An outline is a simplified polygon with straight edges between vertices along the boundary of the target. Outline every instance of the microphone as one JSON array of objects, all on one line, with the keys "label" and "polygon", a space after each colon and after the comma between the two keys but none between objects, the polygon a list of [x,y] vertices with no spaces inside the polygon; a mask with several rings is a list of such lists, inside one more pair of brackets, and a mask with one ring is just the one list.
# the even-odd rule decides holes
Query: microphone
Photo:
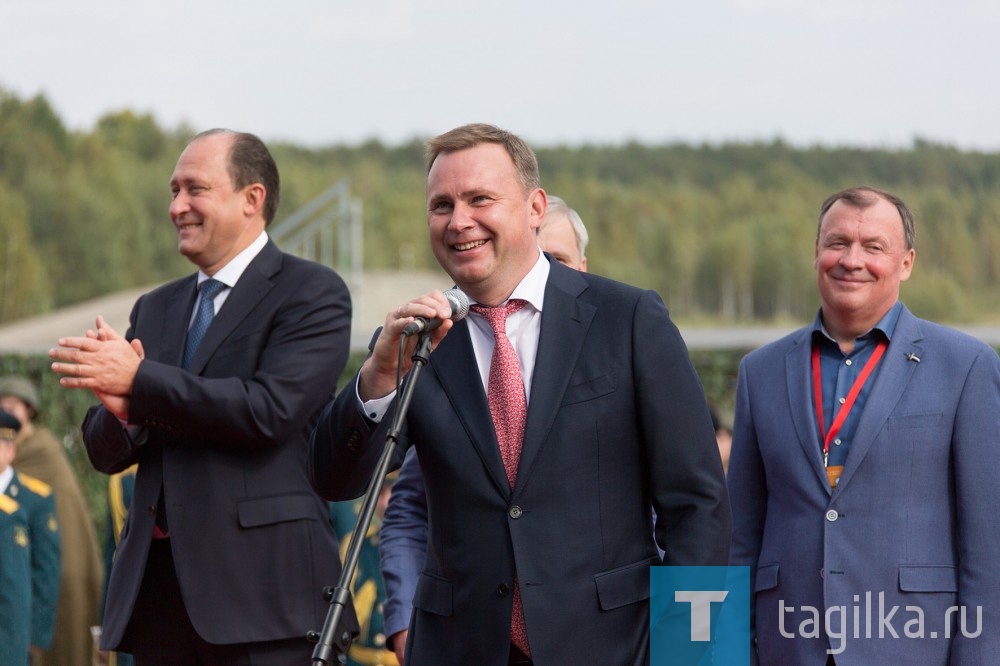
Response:
[{"label": "microphone", "polygon": [[[443,294],[451,305],[451,314],[450,319],[453,321],[458,321],[464,318],[468,313],[470,305],[469,299],[467,295],[458,288],[446,290]],[[439,318],[427,319],[423,317],[416,317],[413,322],[406,325],[402,332],[402,336],[405,337],[430,331],[440,326],[443,321]]]}]

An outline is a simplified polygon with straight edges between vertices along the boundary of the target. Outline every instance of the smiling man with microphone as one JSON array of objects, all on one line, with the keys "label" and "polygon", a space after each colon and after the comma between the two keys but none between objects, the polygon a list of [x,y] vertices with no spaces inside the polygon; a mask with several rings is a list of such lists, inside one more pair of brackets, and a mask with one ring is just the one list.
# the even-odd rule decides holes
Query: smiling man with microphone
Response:
[{"label": "smiling man with microphone", "polygon": [[649,527],[651,503],[657,512],[656,539],[666,552],[663,564],[726,565],[731,516],[722,469],[703,392],[682,340],[658,294],[567,268],[540,251],[535,234],[548,205],[533,152],[520,138],[490,125],[467,125],[428,141],[427,211],[430,242],[439,263],[471,301],[469,316],[456,321],[457,309],[440,291],[422,295],[391,311],[355,381],[324,412],[310,442],[313,485],[329,500],[351,499],[364,492],[385,439],[398,376],[411,368],[408,354],[398,368],[398,349],[404,328],[423,317],[434,349],[417,383],[400,440],[401,449],[416,445],[425,482],[430,520],[426,564],[417,588],[405,658],[406,664],[644,664],[648,662],[649,566],[661,562]]}]

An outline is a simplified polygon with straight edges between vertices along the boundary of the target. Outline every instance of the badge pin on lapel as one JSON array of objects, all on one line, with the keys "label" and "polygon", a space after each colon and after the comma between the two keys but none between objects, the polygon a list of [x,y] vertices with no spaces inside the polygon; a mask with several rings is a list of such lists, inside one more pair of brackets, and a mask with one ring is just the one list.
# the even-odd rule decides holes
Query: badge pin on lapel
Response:
[{"label": "badge pin on lapel", "polygon": [[918,363],[921,361],[920,357],[918,356],[914,353],[911,352],[906,354],[907,359],[910,361]]}]

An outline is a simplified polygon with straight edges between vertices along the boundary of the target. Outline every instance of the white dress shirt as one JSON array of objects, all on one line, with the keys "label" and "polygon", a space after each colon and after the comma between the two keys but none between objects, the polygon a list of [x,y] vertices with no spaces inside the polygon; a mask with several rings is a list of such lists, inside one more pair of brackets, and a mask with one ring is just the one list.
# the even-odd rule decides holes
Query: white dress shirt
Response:
[{"label": "white dress shirt", "polygon": [[[539,249],[536,263],[515,288],[510,297],[527,301],[527,305],[507,317],[506,325],[507,334],[518,357],[527,401],[530,405],[530,390],[539,338],[545,288],[550,269],[549,263]],[[485,393],[487,389],[495,340],[490,325],[483,316],[470,310],[467,316],[469,322],[468,329]],[[373,421],[380,422],[395,396],[394,390],[389,395],[363,402],[358,398],[364,412]],[[357,382],[354,389],[357,396]]]}]

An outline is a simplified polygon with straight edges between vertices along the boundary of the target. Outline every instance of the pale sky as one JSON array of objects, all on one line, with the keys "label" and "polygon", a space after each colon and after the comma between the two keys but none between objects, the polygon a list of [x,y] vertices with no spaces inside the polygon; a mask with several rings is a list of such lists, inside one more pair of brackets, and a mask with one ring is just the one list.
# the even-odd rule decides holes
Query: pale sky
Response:
[{"label": "pale sky", "polygon": [[783,139],[795,145],[908,147],[916,137],[976,150],[1000,151],[1000,4],[992,0],[658,0],[620,0],[600,4],[578,0],[507,0],[489,3],[472,0],[213,0],[139,1],[0,0],[0,87],[25,99],[43,92],[70,129],[89,131],[102,114],[128,109],[150,114],[168,130],[186,121],[196,131],[218,126],[254,132],[266,140],[287,140],[311,147],[377,138],[390,144],[431,136],[468,122],[491,122],[520,135],[535,145],[680,141],[689,143]]}]

